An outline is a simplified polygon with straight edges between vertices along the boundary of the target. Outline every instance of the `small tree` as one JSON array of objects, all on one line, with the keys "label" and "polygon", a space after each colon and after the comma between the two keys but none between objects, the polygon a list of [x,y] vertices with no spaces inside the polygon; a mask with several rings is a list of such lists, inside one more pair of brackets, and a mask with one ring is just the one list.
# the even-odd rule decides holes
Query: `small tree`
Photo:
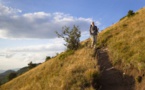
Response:
[{"label": "small tree", "polygon": [[62,34],[59,34],[57,31],[56,33],[58,36],[59,37],[63,38],[66,42],[66,44],[64,44],[67,48],[67,50],[74,50],[78,49],[78,48],[80,44],[80,39],[79,39],[81,35],[81,32],[79,31],[79,27],[74,25],[72,29],[71,28],[71,31],[69,27],[63,27],[63,31]]},{"label": "small tree", "polygon": [[17,73],[15,72],[13,72],[8,75],[8,79],[9,81],[15,78],[16,76],[17,78]]},{"label": "small tree", "polygon": [[31,69],[37,66],[36,64],[32,63],[32,60],[29,64],[28,62],[28,68]]},{"label": "small tree", "polygon": [[129,17],[134,15],[135,14],[133,10],[129,10],[127,16]]},{"label": "small tree", "polygon": [[45,60],[46,61],[52,58],[49,56],[47,56]]}]

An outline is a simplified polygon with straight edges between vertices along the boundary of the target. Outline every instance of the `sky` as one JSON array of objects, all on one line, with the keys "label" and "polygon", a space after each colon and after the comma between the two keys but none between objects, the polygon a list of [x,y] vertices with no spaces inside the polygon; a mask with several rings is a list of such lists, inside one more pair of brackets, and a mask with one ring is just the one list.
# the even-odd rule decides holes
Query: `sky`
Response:
[{"label": "sky", "polygon": [[45,61],[46,56],[55,56],[56,54],[61,52],[65,50],[67,48],[62,44],[66,43],[62,39],[57,37],[55,31],[61,32],[62,31],[62,27],[66,26],[71,27],[74,25],[79,26],[79,30],[81,31],[81,41],[85,40],[85,39],[89,38],[89,27],[91,22],[94,21],[100,31],[119,21],[120,19],[126,15],[129,10],[133,10],[135,12],[145,6],[145,1],[143,0],[40,0],[0,0],[0,70],[5,70],[12,69],[21,68],[25,66],[31,61],[34,63],[40,63]]}]

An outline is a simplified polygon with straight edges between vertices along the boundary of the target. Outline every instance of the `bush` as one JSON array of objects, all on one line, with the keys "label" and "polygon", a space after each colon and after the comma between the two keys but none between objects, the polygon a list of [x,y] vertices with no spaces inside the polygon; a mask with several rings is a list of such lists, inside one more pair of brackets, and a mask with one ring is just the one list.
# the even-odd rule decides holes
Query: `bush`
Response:
[{"label": "bush", "polygon": [[134,15],[135,14],[133,10],[129,10],[127,16],[128,17],[130,17]]},{"label": "bush", "polygon": [[56,33],[58,36],[59,37],[63,38],[66,42],[66,44],[64,44],[67,48],[67,50],[75,50],[79,48],[80,44],[80,39],[79,39],[81,35],[81,32],[79,31],[79,27],[74,25],[72,29],[71,28],[71,31],[69,27],[63,27],[63,31],[62,34],[59,34],[57,31]]},{"label": "bush", "polygon": [[122,17],[120,20],[120,21],[127,17],[130,17],[136,14],[134,12],[133,10],[129,10],[126,16]]},{"label": "bush", "polygon": [[15,72],[13,72],[8,75],[8,79],[9,81],[15,78],[16,76],[17,78],[17,73]]},{"label": "bush", "polygon": [[37,64],[32,63],[32,60],[29,64],[28,62],[28,68],[31,69],[37,66]]},{"label": "bush", "polygon": [[47,56],[45,60],[46,61],[47,61],[52,58],[49,56]]}]

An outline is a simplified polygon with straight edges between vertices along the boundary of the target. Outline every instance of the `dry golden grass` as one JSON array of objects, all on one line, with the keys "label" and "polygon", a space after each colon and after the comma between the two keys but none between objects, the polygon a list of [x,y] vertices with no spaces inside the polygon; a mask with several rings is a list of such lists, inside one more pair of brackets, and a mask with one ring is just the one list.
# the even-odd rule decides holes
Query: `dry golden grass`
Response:
[{"label": "dry golden grass", "polygon": [[99,36],[98,41],[99,39],[98,45],[102,47],[104,47],[103,46],[108,48],[110,57],[112,59],[112,63],[115,65],[119,65],[123,66],[124,71],[125,70],[131,68],[133,68],[139,70],[140,72],[144,70],[145,66],[145,31],[145,8],[143,8],[136,12],[136,14],[134,16],[130,17],[126,17],[122,20],[121,20],[115,24],[107,28],[100,33]]},{"label": "dry golden grass", "polygon": [[[54,58],[53,58],[46,62],[20,76],[5,84],[0,87],[0,90],[83,90],[95,90],[92,86],[92,81],[96,78],[98,78],[99,73],[98,71],[97,64],[96,60],[92,57],[91,57],[93,54],[93,50],[87,47],[87,44],[88,40],[82,42],[83,47],[80,49],[74,52],[73,51],[61,53],[61,54]],[[145,8],[143,8],[137,12],[134,16],[130,17],[126,17],[117,23],[107,28],[100,33],[98,37],[98,41],[97,45],[100,47],[107,47],[109,52],[109,55],[114,65],[122,65],[124,70],[131,68],[137,69],[141,72],[144,70],[145,66],[145,34],[144,36],[145,30]]]},{"label": "dry golden grass", "polygon": [[1,90],[83,90],[94,90],[91,84],[93,79],[94,79],[94,75],[96,76],[95,78],[97,78],[98,74],[98,70],[96,67],[96,60],[92,57],[90,56],[93,54],[92,49],[88,48],[85,46],[85,42],[83,42],[84,46],[84,47],[67,56],[63,59],[59,59],[60,57],[61,56],[67,53],[68,52],[65,52],[52,59],[51,59],[35,68],[18,77],[7,83],[3,85],[0,89]]}]

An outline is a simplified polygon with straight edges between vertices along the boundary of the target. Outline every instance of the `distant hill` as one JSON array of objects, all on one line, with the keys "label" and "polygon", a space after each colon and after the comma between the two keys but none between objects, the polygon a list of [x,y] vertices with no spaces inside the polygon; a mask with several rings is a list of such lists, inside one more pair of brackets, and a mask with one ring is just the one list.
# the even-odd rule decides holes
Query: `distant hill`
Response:
[{"label": "distant hill", "polygon": [[20,75],[28,71],[30,69],[28,67],[24,67],[22,68],[17,71],[17,75]]},{"label": "distant hill", "polygon": [[[20,68],[20,69],[8,70],[0,74],[0,83],[3,84],[9,81],[8,79],[8,75],[11,73],[15,72],[17,75],[18,76],[28,71],[29,70],[30,70],[29,66],[25,66],[27,67]],[[40,63],[36,64],[34,64],[35,66],[34,67],[38,66]]]},{"label": "distant hill", "polygon": [[11,73],[12,72],[16,72],[13,70],[8,70],[0,74],[2,75],[6,75]]},{"label": "distant hill", "polygon": [[0,70],[0,74],[4,72],[6,70]]},{"label": "distant hill", "polygon": [[1,84],[6,83],[8,81],[7,76],[11,73],[16,71],[13,70],[8,70],[0,74],[0,80]]},{"label": "distant hill", "polygon": [[66,51],[49,60],[21,75],[0,87],[0,90],[145,90],[145,48],[145,7],[136,12],[127,13],[127,15],[122,18],[116,23],[107,28],[100,32],[98,37],[97,48],[94,49],[89,47],[91,42],[90,43],[90,39],[84,40],[86,41],[81,42],[81,46],[78,50],[74,51]]}]

